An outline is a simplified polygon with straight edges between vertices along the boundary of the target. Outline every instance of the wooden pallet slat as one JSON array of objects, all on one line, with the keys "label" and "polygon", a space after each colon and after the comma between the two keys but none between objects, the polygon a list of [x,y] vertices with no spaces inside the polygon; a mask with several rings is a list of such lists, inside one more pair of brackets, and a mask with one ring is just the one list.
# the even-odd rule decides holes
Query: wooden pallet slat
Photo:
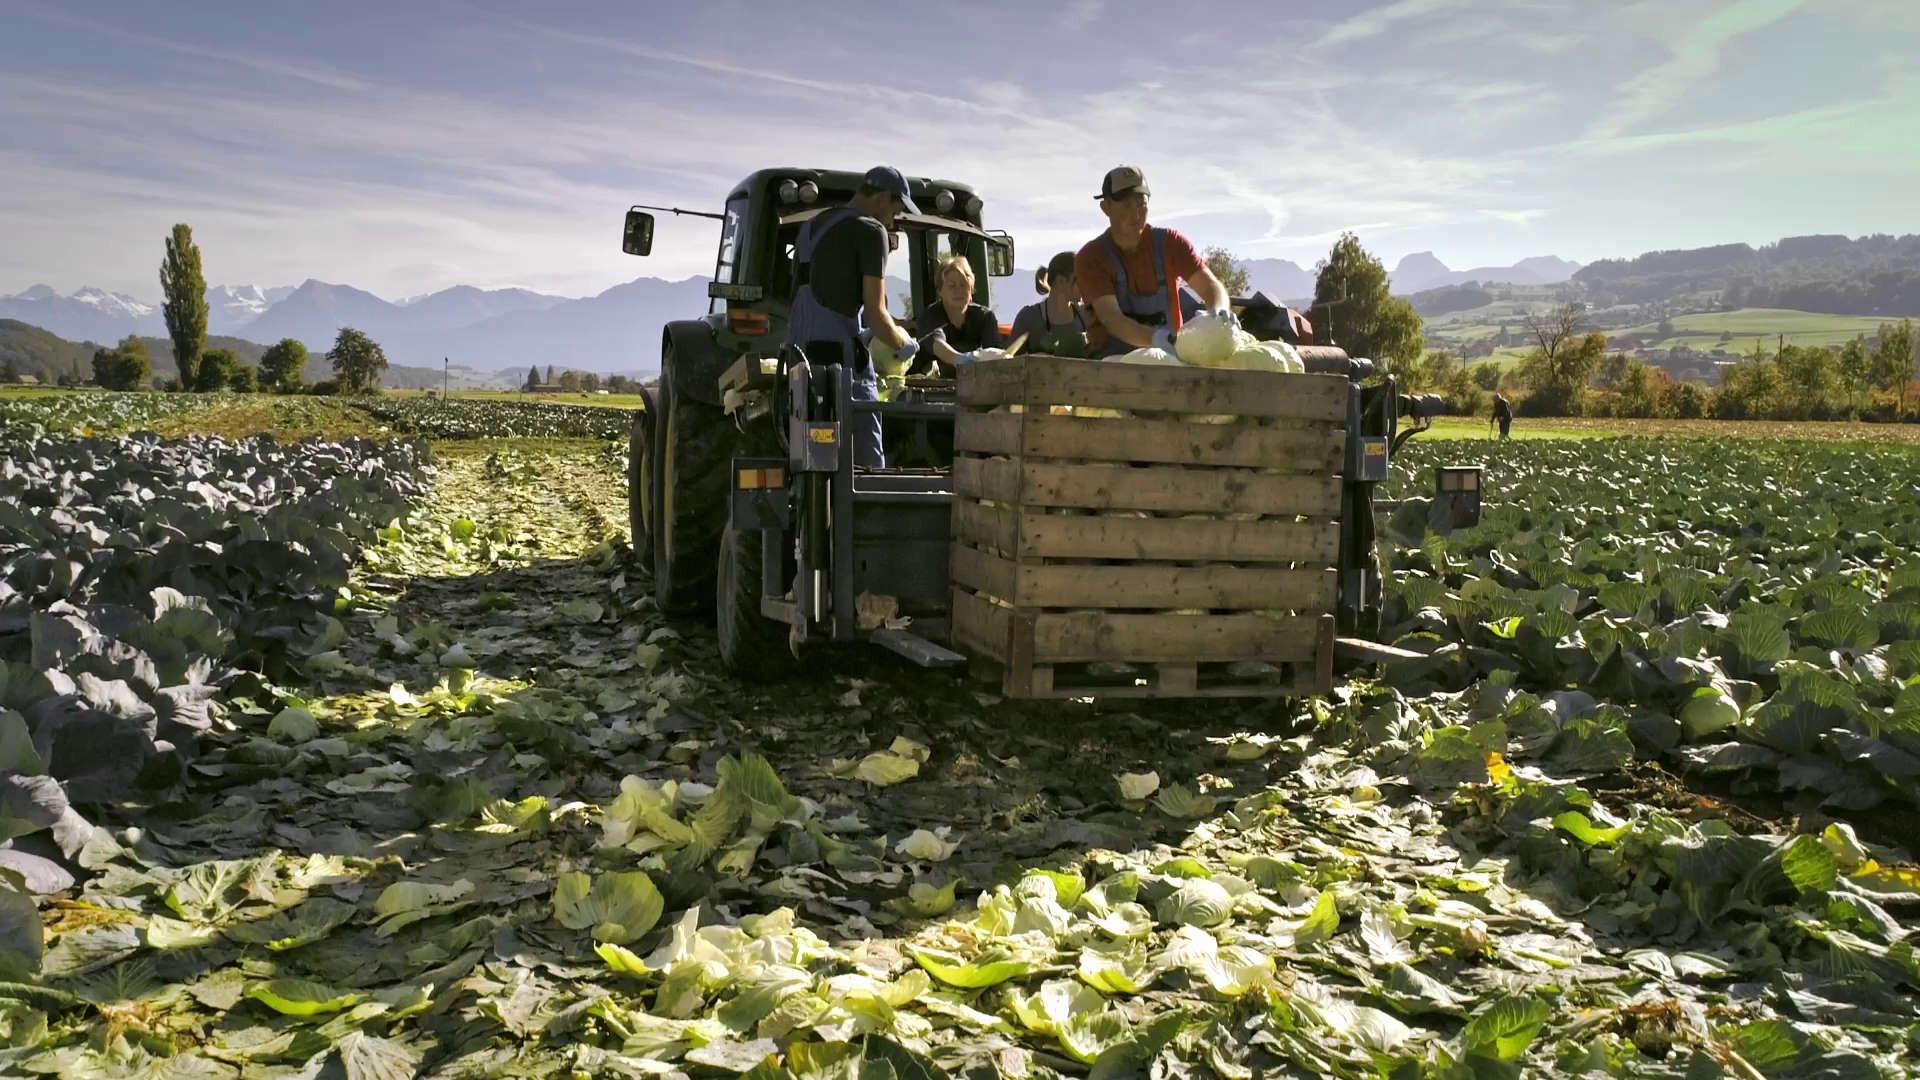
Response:
[{"label": "wooden pallet slat", "polygon": [[1145,462],[1181,465],[1232,466],[1324,475],[1338,470],[1345,453],[1345,429],[1322,424],[1269,428],[1242,421],[1224,424],[1196,423],[1178,420],[1117,420],[1030,413],[964,414],[956,418],[955,447],[957,451],[999,455],[1070,459],[1080,461]]},{"label": "wooden pallet slat", "polygon": [[957,496],[1012,505],[1181,513],[1287,515],[1331,519],[1339,516],[1341,487],[1338,476],[1262,473],[1252,469],[1191,468],[1171,465],[1143,466],[1109,463],[1057,463],[961,456],[955,460],[954,483]]},{"label": "wooden pallet slat", "polygon": [[1228,413],[1251,417],[1344,423],[1349,391],[1347,379],[1333,375],[1299,375],[1279,381],[1269,372],[1179,367],[1163,367],[1031,356],[1024,364],[1019,358],[970,364],[957,374],[957,398],[962,405],[990,407],[1017,404],[1032,409],[1058,404],[1085,404],[1130,411],[1162,411],[1184,413]]},{"label": "wooden pallet slat", "polygon": [[1153,662],[1264,660],[1270,662],[1302,662],[1317,659],[1320,616],[1249,614],[1197,615],[1086,612],[1033,615],[1033,655],[1037,661],[1057,663],[1114,660]]},{"label": "wooden pallet slat", "polygon": [[1140,518],[1103,515],[1017,514],[1000,510],[1004,525],[997,522],[996,535],[1019,536],[1025,553],[1044,558],[1333,564],[1338,554],[1339,526],[1338,521],[1279,521],[1166,518]]},{"label": "wooden pallet slat", "polygon": [[1332,608],[1337,578],[1332,568],[1308,568],[1150,563],[1100,564],[1027,564],[955,543],[950,572],[955,582],[1023,608],[1181,609],[1323,611]]}]

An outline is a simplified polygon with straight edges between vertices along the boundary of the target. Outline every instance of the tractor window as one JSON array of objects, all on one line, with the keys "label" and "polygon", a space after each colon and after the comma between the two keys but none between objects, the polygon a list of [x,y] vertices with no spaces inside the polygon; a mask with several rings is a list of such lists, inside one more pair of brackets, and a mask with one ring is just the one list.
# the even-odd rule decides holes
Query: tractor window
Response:
[{"label": "tractor window", "polygon": [[[715,282],[736,283],[743,252],[743,240],[747,226],[749,199],[743,197],[731,200],[727,203],[715,272],[713,278]],[[726,301],[715,299],[710,302],[710,313],[724,310]]]},{"label": "tractor window", "polygon": [[941,262],[955,254],[967,257],[975,272],[975,300],[986,303],[987,279],[978,249],[980,245],[958,234],[942,231],[933,231],[928,234],[926,271],[930,292],[937,298],[938,282],[937,271]]}]

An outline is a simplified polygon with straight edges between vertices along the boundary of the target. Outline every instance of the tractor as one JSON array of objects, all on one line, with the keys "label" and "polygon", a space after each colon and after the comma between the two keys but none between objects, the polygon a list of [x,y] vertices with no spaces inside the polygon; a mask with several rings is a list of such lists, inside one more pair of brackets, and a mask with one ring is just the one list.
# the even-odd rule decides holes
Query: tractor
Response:
[{"label": "tractor", "polygon": [[[720,213],[641,205],[626,212],[622,250],[642,257],[652,251],[656,212],[705,217],[721,222],[708,314],[668,323],[662,330],[659,380],[634,416],[628,460],[630,534],[636,556],[650,565],[654,600],[669,615],[712,615],[724,666],[745,678],[771,679],[788,672],[816,644],[858,641],[878,645],[925,667],[953,667],[969,660],[950,632],[949,612],[954,474],[950,452],[958,405],[952,378],[910,378],[884,401],[854,401],[839,365],[815,365],[785,340],[788,303],[794,288],[793,246],[804,221],[853,197],[862,176],[858,172],[786,168],[758,170],[736,185]],[[1308,370],[1348,378],[1340,502],[1337,617],[1341,652],[1350,659],[1380,661],[1399,652],[1370,640],[1378,636],[1382,590],[1376,545],[1374,487],[1387,478],[1391,455],[1440,411],[1438,399],[1400,394],[1391,377],[1375,379],[1372,363],[1328,346],[1300,345]],[[901,215],[892,234],[891,274],[906,268],[905,314],[921,311],[935,299],[939,261],[958,254],[974,265],[977,301],[987,303],[988,281],[1015,272],[1012,237],[983,227],[982,200],[967,184],[911,176],[911,194],[924,213]],[[1466,466],[1440,469],[1430,523],[1448,529],[1478,521],[1480,469]],[[886,469],[856,469],[840,430],[860,410],[880,413],[888,449]],[[1243,322],[1262,336],[1292,337],[1285,309],[1258,295],[1234,301]]]}]

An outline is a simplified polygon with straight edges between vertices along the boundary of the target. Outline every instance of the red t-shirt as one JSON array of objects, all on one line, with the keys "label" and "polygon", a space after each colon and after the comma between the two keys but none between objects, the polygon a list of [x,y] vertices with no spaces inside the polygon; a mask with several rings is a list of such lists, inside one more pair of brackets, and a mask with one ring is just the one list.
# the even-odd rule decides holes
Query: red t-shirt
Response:
[{"label": "red t-shirt", "polygon": [[[1118,288],[1104,233],[1083,246],[1076,254],[1075,263],[1076,282],[1082,299],[1090,307],[1098,297],[1117,294]],[[1165,271],[1168,277],[1165,288],[1177,291],[1180,282],[1198,273],[1205,264],[1190,241],[1177,231],[1167,228],[1164,247]],[[1131,251],[1121,250],[1121,257],[1131,289],[1152,290],[1154,283],[1153,246],[1150,233]],[[1102,346],[1110,336],[1103,325],[1096,325],[1089,330],[1089,346]]]}]

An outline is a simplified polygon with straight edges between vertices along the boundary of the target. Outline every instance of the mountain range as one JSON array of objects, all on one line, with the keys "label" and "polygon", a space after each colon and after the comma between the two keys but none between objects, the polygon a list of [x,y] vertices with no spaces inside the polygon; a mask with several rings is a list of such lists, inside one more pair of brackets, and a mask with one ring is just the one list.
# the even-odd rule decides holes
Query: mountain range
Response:
[{"label": "mountain range", "polygon": [[[297,286],[216,285],[208,288],[209,333],[265,344],[284,338],[300,339],[314,354],[324,354],[343,325],[358,328],[380,342],[392,364],[438,370],[443,359],[477,371],[523,372],[530,363],[612,373],[649,373],[658,369],[658,331],[663,322],[705,312],[707,278],[694,276],[675,281],[642,277],[586,298],[570,298],[515,288],[487,290],[463,285],[395,302],[346,284],[309,280]],[[35,285],[20,293],[0,298],[0,319],[15,319],[70,340],[112,343],[130,333],[148,337],[166,337],[160,305],[90,286],[63,296],[47,285]],[[1404,257],[1390,276],[1395,292],[1409,293],[1466,280],[1547,285],[1565,281],[1579,265],[1551,257],[1528,259],[1512,266],[1453,271],[1428,252]],[[1253,287],[1284,299],[1298,300],[1312,295],[1314,273],[1286,259],[1245,260]],[[1004,319],[1033,299],[1026,294],[1033,272],[1022,270],[1009,281],[995,281],[996,308]],[[889,292],[898,295],[905,282],[892,280]]]}]

